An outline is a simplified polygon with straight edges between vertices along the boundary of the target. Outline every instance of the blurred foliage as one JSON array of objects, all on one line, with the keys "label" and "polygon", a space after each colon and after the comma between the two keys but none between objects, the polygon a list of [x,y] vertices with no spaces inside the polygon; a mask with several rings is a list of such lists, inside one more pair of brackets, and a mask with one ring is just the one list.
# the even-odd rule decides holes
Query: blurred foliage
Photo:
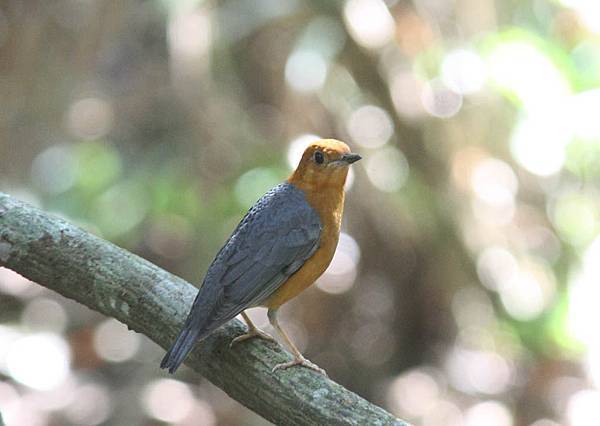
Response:
[{"label": "blurred foliage", "polygon": [[[285,178],[303,146],[317,135],[345,140],[365,158],[356,166],[349,186],[343,236],[331,269],[311,289],[283,309],[288,328],[305,353],[340,383],[418,425],[595,425],[600,423],[600,339],[597,334],[600,264],[600,9],[597,0],[532,0],[505,2],[489,0],[355,0],[94,1],[61,0],[52,2],[0,2],[0,189],[60,215],[198,284],[215,254],[248,207],[265,191]],[[184,368],[173,380],[157,369],[163,350],[115,323],[29,283],[7,270],[0,270],[0,409],[9,425],[100,424],[262,424],[266,423]],[[250,312],[265,327],[264,311]]]}]

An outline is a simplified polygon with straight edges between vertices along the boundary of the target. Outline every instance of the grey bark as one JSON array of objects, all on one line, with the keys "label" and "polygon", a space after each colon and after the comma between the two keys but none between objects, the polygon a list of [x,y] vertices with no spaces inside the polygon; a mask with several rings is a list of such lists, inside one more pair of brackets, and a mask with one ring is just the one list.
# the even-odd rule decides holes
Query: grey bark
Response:
[{"label": "grey bark", "polygon": [[[6,194],[0,193],[0,265],[9,268],[35,282],[120,321],[136,332],[143,334],[164,348],[171,344],[183,322],[197,291],[194,286],[139,257],[66,222],[32,207]],[[329,379],[305,368],[293,368],[275,373],[270,372],[275,364],[290,360],[291,356],[277,343],[254,340],[229,348],[230,341],[246,329],[239,321],[234,319],[196,346],[185,363],[239,402],[275,424],[288,425],[394,425],[403,426],[407,424]]]}]

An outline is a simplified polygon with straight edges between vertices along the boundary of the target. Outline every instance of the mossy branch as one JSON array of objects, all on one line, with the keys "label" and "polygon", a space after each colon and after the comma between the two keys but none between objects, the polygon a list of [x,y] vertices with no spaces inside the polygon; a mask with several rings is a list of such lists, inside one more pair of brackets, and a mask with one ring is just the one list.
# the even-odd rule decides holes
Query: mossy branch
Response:
[{"label": "mossy branch", "polygon": [[[185,318],[197,290],[192,285],[145,260],[62,220],[30,206],[8,195],[0,193],[0,265],[11,269],[35,282],[126,324],[130,329],[143,334],[164,348],[170,345]],[[404,425],[407,424],[327,378],[307,369],[294,368],[274,374],[270,371],[274,365],[291,359],[279,344],[260,341],[251,341],[229,349],[230,341],[245,330],[242,324],[234,319],[195,347],[185,363],[247,407],[276,424],[287,425]]]}]

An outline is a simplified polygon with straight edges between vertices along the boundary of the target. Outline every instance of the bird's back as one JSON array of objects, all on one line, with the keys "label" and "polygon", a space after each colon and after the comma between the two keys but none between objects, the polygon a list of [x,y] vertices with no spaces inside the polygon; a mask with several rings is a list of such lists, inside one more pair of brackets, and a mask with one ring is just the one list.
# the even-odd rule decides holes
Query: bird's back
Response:
[{"label": "bird's back", "polygon": [[[247,307],[260,305],[283,281],[297,270],[317,250],[321,229],[321,222],[319,216],[307,202],[304,193],[289,183],[285,183],[276,186],[268,192],[248,211],[227,242],[216,256],[207,273],[199,294],[201,307],[210,307],[219,306],[221,311],[227,311],[230,305],[235,306],[234,312],[228,313],[233,317]],[[218,303],[221,297],[225,303]]]}]

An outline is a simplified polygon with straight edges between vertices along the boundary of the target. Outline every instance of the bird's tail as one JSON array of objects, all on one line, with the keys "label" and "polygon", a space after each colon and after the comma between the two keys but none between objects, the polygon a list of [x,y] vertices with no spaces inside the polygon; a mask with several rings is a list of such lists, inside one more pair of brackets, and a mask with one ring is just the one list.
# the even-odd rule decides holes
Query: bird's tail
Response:
[{"label": "bird's tail", "polygon": [[160,367],[164,369],[168,369],[169,373],[173,374],[184,360],[193,347],[198,337],[200,330],[196,327],[192,327],[191,324],[186,324],[182,331],[180,332],[173,345],[161,361]]}]

